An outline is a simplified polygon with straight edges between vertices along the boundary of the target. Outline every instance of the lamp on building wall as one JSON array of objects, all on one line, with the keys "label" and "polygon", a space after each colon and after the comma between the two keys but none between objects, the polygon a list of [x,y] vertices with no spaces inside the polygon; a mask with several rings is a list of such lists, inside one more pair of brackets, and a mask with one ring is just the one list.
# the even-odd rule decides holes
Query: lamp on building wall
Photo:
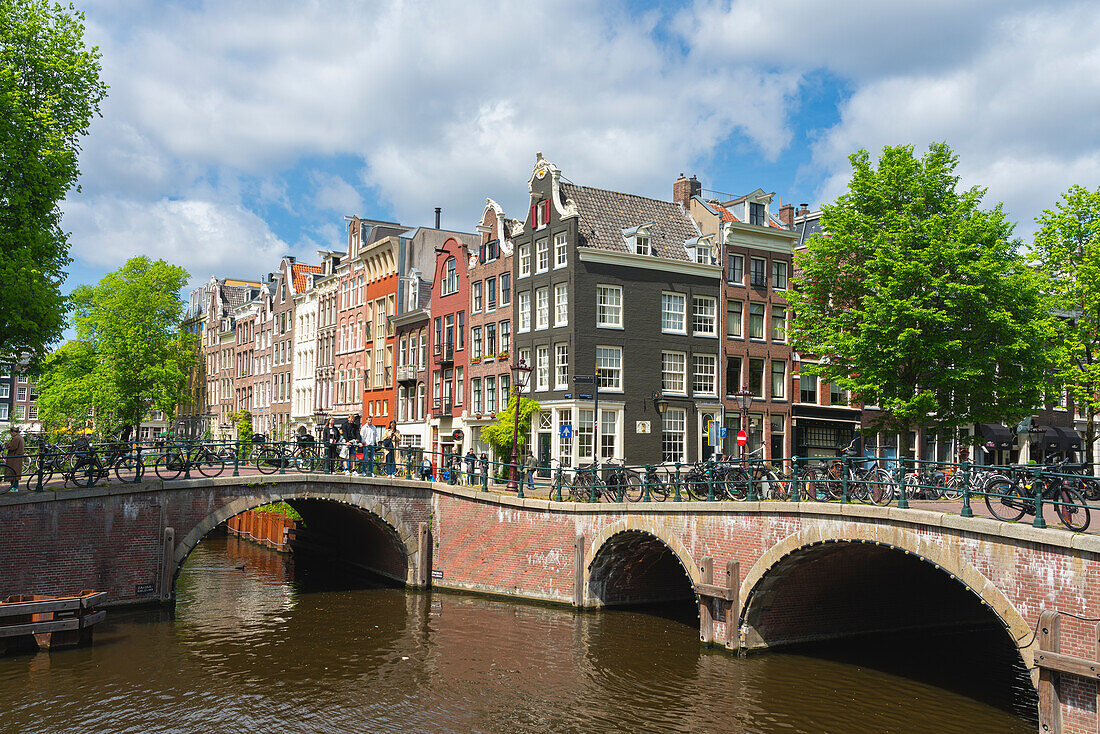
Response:
[{"label": "lamp on building wall", "polygon": [[[754,397],[752,392],[747,387],[743,385],[740,391],[734,395],[735,401],[739,408],[741,413],[741,430],[746,430],[746,437],[748,434],[748,414],[753,402]],[[747,440],[745,445],[740,447],[741,461],[741,467],[745,470],[746,464],[746,460]]]},{"label": "lamp on building wall", "polygon": [[669,401],[664,397],[661,391],[655,391],[652,397],[655,407],[659,415],[664,415],[669,405]]},{"label": "lamp on building wall", "polygon": [[509,367],[513,375],[513,385],[516,390],[517,399],[514,415],[514,425],[513,444],[510,462],[510,477],[508,485],[508,490],[517,491],[517,496],[522,497],[522,478],[517,485],[518,435],[518,427],[520,407],[520,402],[523,390],[528,383],[532,370],[526,363],[526,359],[521,359],[518,364],[513,364]]}]

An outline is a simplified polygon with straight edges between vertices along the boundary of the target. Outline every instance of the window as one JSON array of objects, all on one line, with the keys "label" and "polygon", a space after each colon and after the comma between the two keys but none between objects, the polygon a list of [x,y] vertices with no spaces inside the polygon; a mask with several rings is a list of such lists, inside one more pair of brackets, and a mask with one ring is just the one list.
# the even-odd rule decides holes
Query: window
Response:
[{"label": "window", "polygon": [[742,334],[743,302],[732,300],[727,300],[727,336],[732,337],[740,338]]},{"label": "window", "polygon": [[549,388],[549,346],[536,346],[536,391],[547,391]]},{"label": "window", "polygon": [[697,296],[693,298],[693,336],[717,336],[716,315],[716,298]]},{"label": "window", "polygon": [[640,255],[651,255],[650,239],[649,236],[643,235],[637,235],[634,239],[634,253]]},{"label": "window", "polygon": [[771,320],[772,334],[771,339],[776,342],[786,342],[785,323],[785,311],[776,312],[773,305],[773,311]]},{"label": "window", "polygon": [[494,277],[485,279],[486,305],[486,312],[491,311],[495,309],[497,304],[497,279]]},{"label": "window", "polygon": [[559,434],[559,461],[562,467],[571,466],[572,446],[572,438],[561,436],[560,426],[572,426],[572,419],[571,410],[567,409],[559,409],[557,412],[558,416]]},{"label": "window", "polygon": [[496,346],[496,324],[487,324],[485,327],[485,357],[488,359],[494,359],[497,353]]},{"label": "window", "polygon": [[445,271],[444,277],[444,281],[442,285],[442,295],[448,295],[457,292],[458,288],[458,277],[455,257],[450,257],[446,262],[444,267]]},{"label": "window", "polygon": [[14,407],[14,411],[13,420],[20,421],[24,420],[24,406],[20,405],[16,405]]},{"label": "window", "polygon": [[536,253],[537,257],[536,266],[536,272],[546,272],[549,268],[549,241],[546,237],[536,241]]},{"label": "window", "polygon": [[830,400],[831,404],[841,406],[848,405],[848,391],[834,383],[830,383]]},{"label": "window", "polygon": [[709,246],[705,245],[696,245],[691,249],[691,253],[694,262],[701,264],[711,264],[711,251]]},{"label": "window", "polygon": [[568,344],[564,343],[559,343],[555,345],[555,389],[562,390],[568,389],[569,385],[569,369]]},{"label": "window", "polygon": [[600,389],[622,390],[622,347],[604,347],[596,346],[596,364]]},{"label": "window", "polygon": [[783,290],[787,289],[788,267],[787,262],[778,260],[773,260],[772,267],[772,289]]},{"label": "window", "polygon": [[504,273],[500,275],[500,289],[501,293],[500,304],[502,306],[510,305],[511,301],[511,289],[510,282],[511,278],[509,273]]},{"label": "window", "polygon": [[609,459],[614,458],[616,454],[617,438],[617,426],[618,412],[611,410],[601,410],[600,429],[600,454],[602,459]]},{"label": "window", "polygon": [[568,285],[565,283],[561,283],[554,286],[555,304],[554,327],[566,326],[568,323]]},{"label": "window", "polygon": [[10,385],[7,383],[0,383],[0,398],[8,398],[10,395]]},{"label": "window", "polygon": [[519,293],[519,315],[518,332],[525,332],[530,330],[531,306],[531,293],[528,291]]},{"label": "window", "polygon": [[[499,376],[499,382],[501,401],[506,407],[509,395],[509,390],[510,378],[508,374],[503,374]],[[491,381],[491,376],[486,380]]]},{"label": "window", "polygon": [[26,401],[27,397],[27,387],[21,386],[17,388],[17,400],[23,402],[21,401]]},{"label": "window", "polygon": [[426,365],[427,339],[427,333],[421,333],[420,337],[418,361],[418,366],[420,370],[424,369]]},{"label": "window", "polygon": [[662,303],[661,323],[663,332],[686,333],[685,317],[686,305],[686,296],[682,294],[668,293],[662,293]]},{"label": "window", "polygon": [[8,420],[9,416],[9,405],[5,403],[0,404],[0,421]]},{"label": "window", "polygon": [[472,313],[478,313],[482,310],[483,296],[483,283],[479,281],[472,284]]},{"label": "window", "polygon": [[519,277],[524,277],[530,275],[530,244],[519,245]]},{"label": "window", "polygon": [[596,285],[596,327],[622,328],[622,288],[617,286]]},{"label": "window", "polygon": [[476,413],[481,413],[483,404],[482,400],[483,396],[481,386],[482,383],[480,378],[471,378],[471,392],[472,410]]},{"label": "window", "polygon": [[39,409],[37,405],[32,405],[28,407],[28,420],[38,420],[38,411]]},{"label": "window", "polygon": [[555,264],[555,268],[565,267],[567,264],[567,240],[565,234],[557,234],[554,239]]},{"label": "window", "polygon": [[716,363],[717,359],[714,355],[697,355],[692,355],[693,367],[693,394],[700,395],[717,395],[716,383],[717,371]]},{"label": "window", "polygon": [[[486,411],[489,413],[496,413],[496,384],[493,376],[487,376],[485,379],[485,399]],[[502,403],[507,400],[507,395],[503,380],[501,386],[501,393]]]},{"label": "window", "polygon": [[471,359],[480,359],[482,355],[481,328],[476,326],[471,328]]},{"label": "window", "polygon": [[748,388],[752,393],[754,397],[760,398],[764,398],[764,359],[760,358],[750,358],[748,361]]},{"label": "window", "polygon": [[800,402],[805,403],[818,403],[817,392],[817,376],[808,374],[799,374],[800,394]]},{"label": "window", "polygon": [[771,399],[785,399],[786,369],[786,361],[773,359],[771,363]]},{"label": "window", "polygon": [[726,398],[734,398],[736,393],[740,392],[742,385],[742,361],[741,357],[727,355],[726,378]]},{"label": "window", "polygon": [[662,436],[661,440],[662,456],[662,461],[669,463],[686,461],[685,447],[686,443],[686,411],[682,409],[669,407],[662,417]]},{"label": "window", "polygon": [[753,339],[764,339],[764,321],[765,305],[762,303],[750,303],[750,313],[749,336]]},{"label": "window", "polygon": [[751,202],[749,204],[749,223],[752,225],[761,226],[765,226],[766,214],[764,204]]},{"label": "window", "polygon": [[578,409],[577,441],[578,447],[578,459],[593,459],[594,437],[594,409]]},{"label": "window", "polygon": [[685,375],[686,365],[686,354],[678,352],[662,352],[662,392],[681,394],[686,394],[686,379]]},{"label": "window", "polygon": [[549,288],[540,288],[536,290],[536,329],[545,329],[549,327]]},{"label": "window", "polygon": [[741,285],[744,281],[744,258],[742,255],[729,253],[728,280],[731,283]]},{"label": "window", "polygon": [[502,321],[500,324],[500,349],[502,353],[506,353],[510,351],[510,321]]},{"label": "window", "polygon": [[465,312],[461,310],[458,314],[457,345],[457,349],[462,350],[465,346]]},{"label": "window", "polygon": [[757,288],[762,288],[766,287],[766,260],[761,258],[751,258],[751,276],[750,278],[751,286]]}]

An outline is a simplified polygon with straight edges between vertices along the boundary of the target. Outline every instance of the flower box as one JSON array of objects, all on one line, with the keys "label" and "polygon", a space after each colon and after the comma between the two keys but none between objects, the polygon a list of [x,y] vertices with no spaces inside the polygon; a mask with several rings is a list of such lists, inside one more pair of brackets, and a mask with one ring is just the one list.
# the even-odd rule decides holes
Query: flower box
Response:
[{"label": "flower box", "polygon": [[508,351],[505,351],[501,352],[496,355],[497,359],[503,360],[508,359],[510,355]]},{"label": "flower box", "polygon": [[470,360],[470,364],[477,364],[481,363],[482,359],[481,357],[477,357],[475,358],[471,358]]}]

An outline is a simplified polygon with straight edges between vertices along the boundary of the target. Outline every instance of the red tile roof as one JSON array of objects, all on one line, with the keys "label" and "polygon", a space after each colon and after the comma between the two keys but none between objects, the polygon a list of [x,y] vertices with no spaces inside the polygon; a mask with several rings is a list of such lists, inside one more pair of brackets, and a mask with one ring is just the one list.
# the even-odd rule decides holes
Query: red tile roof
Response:
[{"label": "red tile roof", "polygon": [[739,221],[729,210],[716,203],[712,205],[720,212],[722,223],[731,222],[735,222]]},{"label": "red tile roof", "polygon": [[310,273],[322,273],[322,268],[317,265],[310,265],[298,263],[292,263],[291,268],[294,288],[296,293],[302,293],[308,288],[306,275]]}]

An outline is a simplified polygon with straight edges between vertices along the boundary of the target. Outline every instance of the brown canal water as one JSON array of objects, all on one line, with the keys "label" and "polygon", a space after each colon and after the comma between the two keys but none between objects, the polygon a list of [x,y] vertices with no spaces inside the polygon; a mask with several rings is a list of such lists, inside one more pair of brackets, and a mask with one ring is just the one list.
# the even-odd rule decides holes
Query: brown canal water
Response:
[{"label": "brown canal water", "polygon": [[89,648],[0,659],[0,732],[277,732],[281,734],[332,732],[722,732],[845,733],[856,732],[998,734],[1034,732],[1034,694],[1002,630],[903,638],[902,642],[875,641],[738,657],[700,646],[692,607],[576,614],[569,609],[439,592],[420,594],[370,584],[331,567],[313,568],[244,541],[217,536],[198,545],[181,575],[175,612],[110,612]]}]

